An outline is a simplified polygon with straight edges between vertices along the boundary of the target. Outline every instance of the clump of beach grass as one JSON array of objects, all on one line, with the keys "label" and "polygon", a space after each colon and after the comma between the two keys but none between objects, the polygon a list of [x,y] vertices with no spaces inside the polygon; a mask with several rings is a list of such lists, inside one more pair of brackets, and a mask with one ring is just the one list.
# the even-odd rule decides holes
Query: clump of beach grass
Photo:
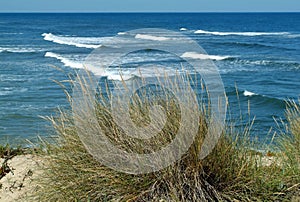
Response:
[{"label": "clump of beach grass", "polygon": [[297,102],[293,100],[289,100],[287,103],[287,108],[286,112],[287,124],[283,123],[286,129],[282,131],[278,140],[278,147],[280,151],[280,158],[282,170],[286,176],[284,177],[287,182],[287,189],[293,193],[294,197],[293,197],[295,201],[300,201],[300,98]]},{"label": "clump of beach grass", "polygon": [[11,145],[7,144],[3,145],[0,145],[0,158],[3,158],[13,156],[19,155],[24,153],[25,151],[26,150],[21,147],[22,146],[12,147]]},{"label": "clump of beach grass", "polygon": [[[47,144],[46,153],[42,154],[46,161],[44,171],[39,180],[41,188],[34,198],[40,201],[276,201],[290,201],[299,188],[299,142],[300,138],[299,113],[299,105],[294,102],[287,112],[291,134],[283,136],[279,141],[278,151],[271,165],[266,166],[263,161],[264,155],[248,148],[253,148],[255,143],[250,140],[250,125],[243,130],[236,131],[230,127],[225,128],[217,144],[211,153],[202,160],[198,158],[204,138],[207,134],[208,129],[209,107],[200,107],[198,113],[198,132],[193,143],[184,156],[172,165],[153,173],[129,174],[112,169],[98,162],[86,149],[79,137],[72,111],[61,111],[58,117],[49,117],[57,134],[56,144]],[[153,101],[161,105],[166,109],[167,123],[158,136],[150,141],[143,141],[125,137],[124,131],[113,121],[111,109],[107,103],[107,99],[103,98],[100,91],[99,96],[94,105],[99,126],[108,138],[122,149],[139,153],[145,153],[157,150],[171,141],[180,126],[180,113],[178,105],[171,97],[159,98]],[[137,124],[143,124],[149,122],[149,105],[148,101],[137,96],[131,103],[131,118],[136,119]],[[96,126],[86,119],[81,119],[81,125],[89,131]],[[85,80],[80,79],[82,89],[86,86]],[[67,96],[72,101],[71,94]]]}]

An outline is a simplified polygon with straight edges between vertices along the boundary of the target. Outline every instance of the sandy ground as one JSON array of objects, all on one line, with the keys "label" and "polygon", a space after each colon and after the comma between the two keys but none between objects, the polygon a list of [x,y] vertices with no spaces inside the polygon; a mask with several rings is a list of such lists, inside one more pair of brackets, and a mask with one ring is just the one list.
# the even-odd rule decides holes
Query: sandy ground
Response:
[{"label": "sandy ground", "polygon": [[[11,171],[4,176],[0,181],[0,202],[24,201],[30,201],[28,196],[38,189],[38,187],[35,183],[34,179],[41,171],[42,160],[38,158],[39,157],[28,154],[26,155],[18,155],[7,161],[7,164],[11,170]],[[5,159],[0,159],[0,168],[4,160]]]}]

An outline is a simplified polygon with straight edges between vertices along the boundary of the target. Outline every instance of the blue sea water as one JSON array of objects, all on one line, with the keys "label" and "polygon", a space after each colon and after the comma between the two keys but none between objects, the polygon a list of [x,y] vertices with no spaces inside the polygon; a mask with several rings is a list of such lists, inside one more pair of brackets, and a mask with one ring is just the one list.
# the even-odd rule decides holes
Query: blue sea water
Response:
[{"label": "blue sea water", "polygon": [[[250,119],[255,118],[255,123],[253,127],[253,135],[263,139],[267,136],[270,128],[277,128],[274,119],[284,119],[285,99],[297,99],[300,95],[300,13],[126,13],[62,14],[54,13],[40,14],[36,13],[32,14],[2,14],[0,16],[0,142],[15,142],[27,139],[33,139],[38,135],[46,137],[52,133],[48,122],[40,117],[55,115],[58,107],[69,107],[66,98],[61,88],[53,80],[59,81],[68,79],[67,75],[82,66],[82,62],[89,53],[115,36],[130,30],[142,28],[161,28],[181,32],[199,43],[211,57],[219,69],[229,99],[231,119],[238,119],[240,114],[244,115],[248,114],[248,102],[251,109]],[[141,63],[148,59],[138,57]],[[236,85],[238,90],[239,99],[236,95]],[[58,70],[52,66],[60,67],[62,71]],[[114,78],[115,74],[109,77]]]}]

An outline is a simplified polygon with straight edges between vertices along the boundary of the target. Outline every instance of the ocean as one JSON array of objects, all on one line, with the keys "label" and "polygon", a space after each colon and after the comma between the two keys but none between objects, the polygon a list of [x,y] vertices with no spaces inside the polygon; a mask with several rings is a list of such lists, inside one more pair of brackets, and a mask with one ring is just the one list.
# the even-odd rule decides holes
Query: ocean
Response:
[{"label": "ocean", "polygon": [[[81,13],[0,13],[0,143],[21,143],[27,139],[35,141],[37,136],[47,137],[53,134],[49,122],[41,118],[46,116],[57,115],[58,108],[70,108],[62,88],[54,82],[68,79],[68,74],[74,73],[78,68],[82,68],[82,63],[88,54],[100,47],[115,36],[123,34],[130,30],[144,28],[161,28],[179,32],[195,40],[208,54],[218,68],[223,81],[230,105],[228,119],[233,120],[238,127],[255,118],[251,133],[253,137],[263,140],[272,136],[271,127],[273,132],[279,130],[274,120],[285,120],[284,116],[287,99],[298,99],[300,95],[300,13]],[[144,63],[155,56],[143,54],[143,57],[138,56],[135,62]],[[114,79],[117,75],[109,75],[107,79]],[[250,104],[250,115],[247,113]],[[242,115],[244,121],[239,121]],[[163,60],[168,63],[167,59]]]}]

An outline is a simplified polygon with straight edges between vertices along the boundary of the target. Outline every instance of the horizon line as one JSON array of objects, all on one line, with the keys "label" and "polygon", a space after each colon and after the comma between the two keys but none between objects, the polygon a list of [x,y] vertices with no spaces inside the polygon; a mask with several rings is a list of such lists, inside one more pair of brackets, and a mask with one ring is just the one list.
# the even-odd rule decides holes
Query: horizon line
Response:
[{"label": "horizon line", "polygon": [[104,13],[102,14],[107,14],[112,13],[110,14],[119,13],[133,13],[131,14],[138,13],[150,13],[148,14],[155,13],[175,13],[173,14],[180,13],[196,13],[194,14],[201,13],[300,13],[300,11],[0,11],[1,14],[17,13],[22,14],[28,14],[32,13],[41,14],[45,13],[45,14],[49,13],[48,14],[54,13],[53,14],[57,13],[58,14],[70,13],[77,14],[95,14],[100,13],[98,14]]}]

